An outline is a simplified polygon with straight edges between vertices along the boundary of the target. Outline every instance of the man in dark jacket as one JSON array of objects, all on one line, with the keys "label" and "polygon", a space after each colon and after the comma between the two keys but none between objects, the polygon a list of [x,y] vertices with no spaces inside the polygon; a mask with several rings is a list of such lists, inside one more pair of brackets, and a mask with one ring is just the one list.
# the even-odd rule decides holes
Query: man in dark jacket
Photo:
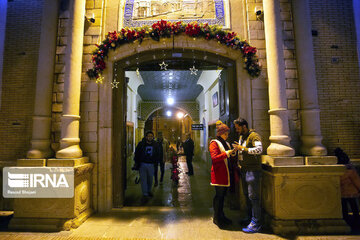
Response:
[{"label": "man in dark jacket", "polygon": [[185,157],[186,155],[186,160],[188,168],[188,170],[187,174],[190,176],[194,174],[193,169],[192,161],[194,153],[194,143],[192,139],[191,140],[191,135],[192,134],[188,133],[186,135],[187,138],[183,144],[184,151]]},{"label": "man in dark jacket", "polygon": [[152,131],[148,131],[145,135],[141,142],[139,142],[135,150],[135,158],[134,156],[135,164],[134,169],[139,171],[140,175],[140,179],[143,196],[143,200],[145,200],[149,197],[153,196],[151,192],[152,187],[152,183],[154,175],[154,164],[158,161],[159,155],[159,150],[157,144],[154,140],[154,135]]},{"label": "man in dark jacket", "polygon": [[244,219],[244,223],[246,222],[250,222],[247,227],[243,228],[242,230],[247,233],[255,233],[260,231],[261,227],[261,203],[260,199],[261,179],[261,154],[263,149],[262,146],[261,136],[252,129],[249,129],[248,124],[246,120],[242,118],[239,118],[234,121],[236,132],[240,134],[239,142],[232,145],[238,149],[239,164],[241,167],[241,174],[243,189],[244,194],[246,198],[248,211],[248,220]]}]

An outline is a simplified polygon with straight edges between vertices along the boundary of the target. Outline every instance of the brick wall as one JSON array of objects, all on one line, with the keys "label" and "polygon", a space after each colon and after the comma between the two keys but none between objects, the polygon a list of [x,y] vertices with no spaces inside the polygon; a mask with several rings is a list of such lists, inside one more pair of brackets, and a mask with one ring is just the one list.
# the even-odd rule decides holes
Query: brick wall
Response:
[{"label": "brick wall", "polygon": [[26,153],[30,146],[31,133],[32,129],[32,119],[37,65],[40,35],[40,30],[42,6],[42,0],[17,0],[8,2],[5,43],[3,64],[3,73],[2,94],[0,116],[0,161],[15,161],[19,158],[25,157]]},{"label": "brick wall", "polygon": [[359,70],[359,66],[356,49],[356,35],[354,23],[352,1],[350,0],[310,0],[312,24],[313,30],[318,31],[318,36],[313,36],[319,102],[321,113],[321,126],[322,134],[324,138],[323,142],[328,149],[329,154],[332,155],[335,147],[340,147],[353,158],[360,157],[360,94],[358,93],[360,88]]}]

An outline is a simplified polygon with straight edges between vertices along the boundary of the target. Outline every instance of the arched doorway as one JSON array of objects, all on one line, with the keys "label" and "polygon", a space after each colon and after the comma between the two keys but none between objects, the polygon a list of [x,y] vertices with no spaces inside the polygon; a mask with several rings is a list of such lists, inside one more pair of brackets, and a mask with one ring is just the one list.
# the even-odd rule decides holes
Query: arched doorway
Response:
[{"label": "arched doorway", "polygon": [[[103,156],[104,161],[99,162],[99,168],[104,169],[104,176],[99,178],[99,189],[103,186],[106,188],[106,194],[97,198],[99,212],[105,212],[110,210],[111,208],[123,206],[126,177],[123,173],[126,171],[126,163],[121,159],[126,159],[126,134],[125,130],[126,118],[126,84],[125,71],[131,69],[136,69],[139,65],[144,64],[156,66],[162,61],[169,61],[170,67],[175,69],[179,64],[179,58],[185,64],[192,66],[194,59],[199,66],[210,64],[226,69],[224,78],[222,83],[223,88],[228,90],[219,93],[220,97],[224,106],[219,117],[223,122],[229,123],[240,114],[250,119],[250,106],[246,103],[250,103],[250,93],[248,88],[246,91],[244,86],[250,86],[250,80],[248,75],[243,69],[243,61],[241,57],[241,53],[221,45],[201,39],[194,41],[186,37],[178,36],[173,42],[166,38],[163,42],[144,41],[141,45],[131,44],[130,48],[121,47],[113,53],[109,54],[109,59],[107,63],[107,68],[104,72],[105,81],[111,81],[115,76],[119,83],[119,88],[112,90],[109,85],[105,86],[100,89],[100,99],[99,114],[100,118],[99,135],[99,150],[100,148],[99,157]],[[137,58],[138,54],[141,54],[141,58]]]}]

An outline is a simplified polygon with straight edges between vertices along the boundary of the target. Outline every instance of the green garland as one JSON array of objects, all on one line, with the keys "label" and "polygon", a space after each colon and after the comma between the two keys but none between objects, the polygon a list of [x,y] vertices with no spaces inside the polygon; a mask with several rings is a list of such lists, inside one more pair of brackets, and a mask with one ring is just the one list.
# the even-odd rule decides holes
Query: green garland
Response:
[{"label": "green garland", "polygon": [[251,77],[259,77],[261,70],[256,54],[257,51],[255,47],[251,47],[246,41],[241,41],[234,32],[225,31],[218,25],[199,24],[196,22],[186,24],[182,22],[170,22],[163,20],[161,20],[151,26],[144,26],[136,28],[124,28],[119,32],[109,32],[105,39],[101,45],[96,45],[97,47],[92,56],[93,68],[88,70],[87,73],[90,78],[94,78],[101,83],[101,74],[106,67],[104,58],[107,57],[110,49],[114,50],[121,45],[137,41],[141,42],[146,38],[151,38],[156,41],[160,41],[160,38],[169,37],[183,33],[194,38],[202,37],[208,40],[217,40],[218,42],[227,46],[241,51],[244,59],[244,67]]}]

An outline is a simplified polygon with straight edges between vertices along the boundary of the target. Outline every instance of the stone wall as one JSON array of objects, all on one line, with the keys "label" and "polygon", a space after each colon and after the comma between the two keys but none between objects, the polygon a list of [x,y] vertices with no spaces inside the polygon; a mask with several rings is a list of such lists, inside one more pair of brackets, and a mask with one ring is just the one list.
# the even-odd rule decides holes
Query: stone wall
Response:
[{"label": "stone wall", "polygon": [[43,1],[39,0],[30,1],[26,0],[8,1],[4,52],[3,61],[2,90],[0,116],[0,161],[16,161],[16,159],[25,157],[26,151],[29,150],[32,131],[32,117],[34,106],[34,100],[36,76],[40,36],[40,27]]},{"label": "stone wall", "polygon": [[[91,60],[92,53],[101,39],[101,24],[103,20],[102,14],[103,10],[103,0],[86,0],[86,14],[90,14],[94,13],[95,19],[95,23],[90,23],[86,21],[85,26],[84,40],[83,57],[83,66],[81,84],[80,115],[80,146],[83,151],[84,156],[88,156],[91,163],[98,163],[98,151],[97,147],[98,137],[98,85],[93,81],[89,81],[86,72],[92,65]],[[54,86],[52,114],[52,147],[56,152],[59,147],[63,99],[64,85],[65,61],[65,56],[67,41],[67,25],[70,14],[68,5],[65,0],[61,6],[59,17],[58,29]],[[98,173],[97,169],[98,165],[94,164],[92,185],[96,185],[97,181]],[[97,204],[96,200],[97,188],[93,187],[92,193],[94,197],[92,197],[93,201],[93,208],[96,209]]]},{"label": "stone wall", "polygon": [[339,146],[352,158],[358,158],[360,155],[360,113],[359,109],[360,101],[360,95],[358,94],[360,83],[359,66],[356,48],[356,36],[354,23],[352,1],[348,0],[310,0],[310,6],[313,30],[317,32],[317,36],[313,36],[314,49],[319,102],[321,113],[321,127],[323,138],[323,142],[328,150],[328,154],[333,154],[333,150]]},{"label": "stone wall", "polygon": [[[265,149],[269,146],[270,126],[270,122],[268,113],[269,107],[268,80],[266,70],[267,65],[266,60],[266,53],[264,25],[263,21],[256,18],[255,9],[263,7],[262,0],[247,0],[246,6],[248,26],[248,39],[250,43],[258,49],[258,56],[263,69],[262,75],[258,78],[252,80],[252,97],[253,101],[252,105],[253,111],[253,127],[262,135],[264,143]],[[286,89],[288,113],[290,129],[291,144],[295,149],[297,154],[299,154],[300,140],[300,130],[301,126],[299,110],[300,106],[297,71],[295,55],[294,37],[292,17],[291,6],[291,0],[280,0],[280,12],[283,31],[282,33],[284,42],[283,46],[285,66]]]}]

